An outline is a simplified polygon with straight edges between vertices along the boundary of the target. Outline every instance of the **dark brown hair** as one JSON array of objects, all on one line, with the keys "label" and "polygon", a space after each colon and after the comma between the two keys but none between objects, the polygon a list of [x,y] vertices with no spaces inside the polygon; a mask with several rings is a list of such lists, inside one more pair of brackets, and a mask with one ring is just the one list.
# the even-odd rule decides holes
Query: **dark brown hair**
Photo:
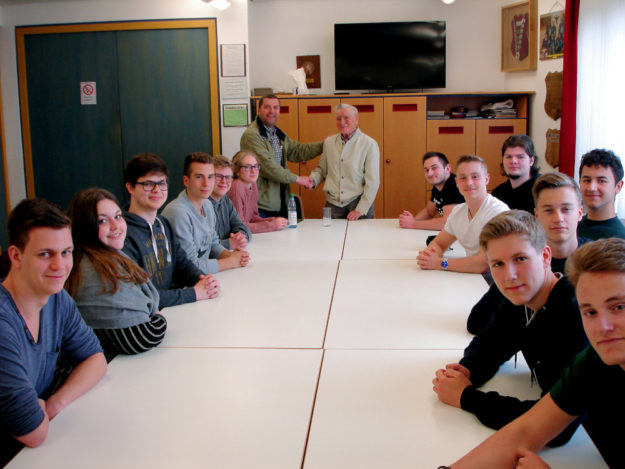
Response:
[{"label": "dark brown hair", "polygon": [[99,238],[97,204],[103,200],[110,200],[119,206],[117,200],[113,194],[106,190],[98,188],[88,188],[77,193],[70,204],[68,211],[69,217],[75,221],[72,231],[74,243],[74,267],[66,283],[66,288],[72,296],[80,289],[82,277],[80,269],[80,261],[85,254],[92,263],[95,270],[103,281],[104,286],[101,293],[116,293],[120,281],[128,283],[143,284],[149,279],[147,273],[133,261],[114,249],[102,243]]},{"label": "dark brown hair", "polygon": [[571,283],[576,286],[582,273],[611,272],[625,273],[625,240],[618,238],[604,238],[582,245],[572,254],[568,257],[565,268],[566,274]]},{"label": "dark brown hair", "polygon": [[14,245],[21,251],[23,251],[28,242],[30,231],[36,228],[50,228],[54,229],[71,228],[71,220],[57,205],[42,198],[31,198],[22,200],[10,213],[7,224],[9,245]]},{"label": "dark brown hair", "polygon": [[213,164],[213,158],[210,154],[202,152],[193,152],[185,157],[183,174],[188,177],[191,175],[190,171],[190,167],[192,163]]}]

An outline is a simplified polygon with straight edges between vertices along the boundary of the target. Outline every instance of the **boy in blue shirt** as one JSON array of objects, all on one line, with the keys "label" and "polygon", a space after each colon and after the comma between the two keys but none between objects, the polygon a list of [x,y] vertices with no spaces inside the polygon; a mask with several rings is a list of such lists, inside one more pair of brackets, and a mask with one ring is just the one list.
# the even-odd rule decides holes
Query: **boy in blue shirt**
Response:
[{"label": "boy in blue shirt", "polygon": [[[5,452],[9,446],[17,447],[11,437],[29,447],[39,446],[47,437],[49,422],[70,403],[93,387],[105,373],[107,365],[98,340],[91,329],[83,321],[74,302],[63,287],[73,265],[72,254],[73,246],[69,218],[55,206],[42,199],[26,199],[15,207],[8,219],[10,271],[0,287],[0,431]],[[53,382],[59,357],[72,368],[65,381],[56,390]]]}]

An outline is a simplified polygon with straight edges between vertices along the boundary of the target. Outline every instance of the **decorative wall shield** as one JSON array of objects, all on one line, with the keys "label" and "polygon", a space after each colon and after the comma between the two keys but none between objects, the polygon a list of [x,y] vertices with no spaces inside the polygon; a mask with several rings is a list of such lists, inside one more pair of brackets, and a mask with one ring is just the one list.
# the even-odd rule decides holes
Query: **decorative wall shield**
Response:
[{"label": "decorative wall shield", "polygon": [[546,86],[546,94],[544,107],[545,111],[551,118],[555,120],[559,119],[561,115],[562,93],[562,72],[549,72],[546,76],[545,80]]},{"label": "decorative wall shield", "polygon": [[502,7],[502,36],[501,67],[502,71],[512,71],[535,70],[537,65],[537,5],[536,0],[527,0]]},{"label": "decorative wall shield", "polygon": [[549,164],[553,167],[559,166],[559,153],[560,131],[559,129],[548,129],[546,133],[546,145],[545,158],[548,164]]}]

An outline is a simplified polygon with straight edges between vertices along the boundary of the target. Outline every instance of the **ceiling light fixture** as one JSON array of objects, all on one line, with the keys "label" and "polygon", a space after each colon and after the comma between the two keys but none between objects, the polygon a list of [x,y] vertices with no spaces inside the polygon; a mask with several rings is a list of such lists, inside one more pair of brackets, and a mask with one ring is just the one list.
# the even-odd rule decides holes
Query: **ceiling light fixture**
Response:
[{"label": "ceiling light fixture", "polygon": [[225,10],[231,6],[231,5],[230,1],[226,0],[203,0],[205,3],[222,11]]},{"label": "ceiling light fixture", "polygon": [[445,4],[450,4],[454,2],[456,0],[440,0]]}]

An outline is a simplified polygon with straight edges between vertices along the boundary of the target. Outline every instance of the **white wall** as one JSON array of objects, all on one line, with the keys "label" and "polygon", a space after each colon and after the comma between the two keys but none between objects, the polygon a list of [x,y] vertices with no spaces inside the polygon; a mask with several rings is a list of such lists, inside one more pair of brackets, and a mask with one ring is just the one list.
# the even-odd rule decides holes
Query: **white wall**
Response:
[{"label": "white wall", "polygon": [[[537,91],[532,104],[530,131],[540,156],[545,153],[545,133],[548,128],[559,128],[560,121],[554,121],[546,115],[543,108],[545,91],[544,78],[547,72],[562,70],[562,60],[538,61],[537,71],[506,73],[500,72],[501,5],[511,4],[514,0],[457,0],[453,5],[443,5],[440,0],[254,0],[231,0],[234,4],[223,13],[198,0],[67,0],[26,3],[0,7],[0,62],[8,171],[11,201],[14,205],[25,196],[25,189],[18,96],[14,32],[15,25],[176,18],[217,17],[218,43],[248,43],[248,54],[250,87],[271,87],[277,90],[289,91],[294,87],[286,72],[295,68],[295,56],[320,54],[322,88],[315,93],[332,93],[334,89],[333,50],[333,24],[339,22],[442,20],[447,22],[447,91]],[[241,128],[222,128],[222,151],[230,157],[239,147]],[[552,0],[538,0],[539,14],[547,12],[554,4]]]},{"label": "white wall", "polygon": [[[545,134],[547,128],[559,128],[560,121],[554,121],[545,114],[543,107],[545,93],[544,78],[548,71],[562,70],[562,60],[539,61],[537,71],[504,73],[500,71],[501,41],[501,6],[515,2],[511,0],[458,0],[450,6],[438,0],[252,0],[249,5],[250,75],[252,87],[269,87],[290,93],[294,85],[286,72],[296,68],[296,55],[320,55],[322,88],[310,91],[319,94],[334,92],[333,24],[343,22],[402,21],[423,20],[445,20],[447,35],[447,86],[445,91],[455,92],[492,91],[536,91],[536,98],[532,103],[530,130],[540,156],[544,155],[546,145]],[[539,0],[539,14],[544,13],[555,3],[551,0]]]},{"label": "white wall", "polygon": [[[19,107],[15,44],[15,26],[28,25],[154,19],[211,18],[217,18],[217,34],[219,44],[227,43],[248,44],[247,26],[248,22],[248,11],[247,0],[231,0],[232,6],[223,13],[199,0],[95,0],[69,1],[27,3],[23,2],[17,5],[1,6],[0,11],[1,26],[0,33],[0,56],[3,108],[5,123],[6,152],[10,190],[10,199],[13,206],[26,196],[24,174]],[[239,140],[244,128],[221,128],[222,152],[231,157],[239,148]],[[229,102],[238,103],[246,100],[223,101],[220,104]]]},{"label": "white wall", "polygon": [[[541,164],[543,172],[552,169],[544,160],[543,156],[546,148],[546,133],[548,129],[560,129],[561,119],[554,120],[546,114],[544,107],[546,92],[545,78],[549,72],[561,72],[563,69],[563,58],[544,60],[537,59],[537,70],[533,71],[505,73],[504,89],[509,90],[532,90],[536,92],[532,104],[532,109],[530,123],[530,134],[535,143],[537,152],[542,159]],[[538,16],[549,13],[555,2],[551,1],[539,0],[538,5]],[[564,9],[564,6],[559,6],[552,11]],[[540,47],[540,41],[537,46]],[[504,3],[509,4],[506,0]],[[564,5],[564,1],[560,3]]]}]

